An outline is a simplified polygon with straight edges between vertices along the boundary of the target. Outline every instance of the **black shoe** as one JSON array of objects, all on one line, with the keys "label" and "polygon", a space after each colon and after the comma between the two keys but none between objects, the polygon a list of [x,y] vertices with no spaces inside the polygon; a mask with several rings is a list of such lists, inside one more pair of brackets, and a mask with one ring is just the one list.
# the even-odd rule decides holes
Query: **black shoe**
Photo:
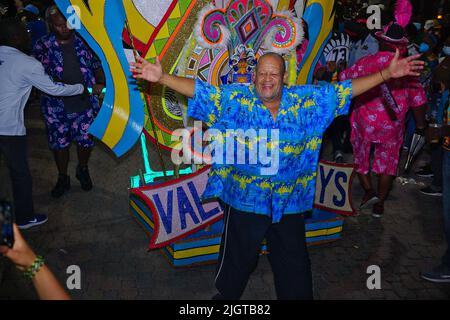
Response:
[{"label": "black shoe", "polygon": [[442,197],[442,190],[436,190],[430,186],[420,189],[420,192],[423,194],[433,196],[437,196]]},{"label": "black shoe", "polygon": [[436,267],[429,271],[421,273],[421,277],[426,280],[433,282],[440,283],[450,283],[450,267],[441,265],[437,267]]},{"label": "black shoe", "polygon": [[78,164],[76,171],[76,178],[80,181],[81,187],[83,190],[87,191],[91,190],[93,186],[89,173],[88,167],[86,166],[79,166]]},{"label": "black shoe", "polygon": [[366,191],[361,203],[359,207],[359,210],[365,209],[370,207],[379,202],[381,201],[373,190],[368,190],[370,191]]},{"label": "black shoe", "polygon": [[22,230],[31,228],[45,223],[48,219],[47,215],[43,214],[36,214],[33,219],[23,223],[17,223],[17,227]]},{"label": "black shoe", "polygon": [[52,197],[57,198],[61,197],[66,191],[70,190],[70,178],[68,175],[64,175],[60,174],[58,177],[58,181],[57,181],[56,185],[51,192]]},{"label": "black shoe", "polygon": [[384,204],[383,202],[379,202],[375,204],[374,205],[372,209],[372,216],[375,218],[381,218],[383,216],[384,212]]},{"label": "black shoe", "polygon": [[420,177],[429,178],[434,177],[434,173],[433,172],[429,167],[426,166],[420,169],[420,170],[416,172],[416,175]]},{"label": "black shoe", "polygon": [[345,162],[344,159],[343,153],[340,151],[336,151],[334,157],[335,164],[336,163],[341,164]]}]

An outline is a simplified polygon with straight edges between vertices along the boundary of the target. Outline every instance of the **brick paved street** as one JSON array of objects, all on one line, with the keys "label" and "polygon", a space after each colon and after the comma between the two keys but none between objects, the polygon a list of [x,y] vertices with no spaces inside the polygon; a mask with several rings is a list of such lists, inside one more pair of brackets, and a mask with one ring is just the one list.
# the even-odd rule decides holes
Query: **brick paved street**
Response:
[{"label": "brick paved street", "polygon": [[[118,160],[100,144],[92,155],[90,170],[95,189],[88,193],[82,191],[75,177],[76,149],[72,149],[72,161],[69,167],[72,180],[72,189],[68,194],[57,200],[50,198],[50,191],[56,181],[57,174],[52,155],[47,148],[45,131],[36,105],[27,111],[30,161],[34,183],[35,204],[38,212],[49,214],[49,223],[23,233],[36,252],[45,257],[48,264],[63,283],[67,280],[66,267],[74,264],[80,266],[82,274],[82,289],[69,292],[75,299],[210,299],[216,292],[213,284],[215,265],[205,266],[188,269],[173,269],[159,251],[147,251],[149,239],[143,230],[128,213],[128,195],[129,177],[138,174],[138,170],[143,167],[139,147],[123,158]],[[315,299],[450,299],[450,285],[428,283],[419,277],[420,270],[437,264],[444,249],[444,239],[442,229],[442,207],[440,199],[420,194],[418,185],[401,185],[396,183],[386,207],[386,215],[381,220],[373,219],[368,210],[355,217],[345,219],[342,239],[336,242],[310,248],[315,294]],[[37,299],[33,288],[10,263],[0,257],[0,299]],[[267,257],[262,256],[244,294],[243,299],[275,299],[273,281]],[[373,264],[381,266],[382,290],[368,290],[366,286],[366,268]],[[0,160],[0,195],[11,195],[9,179],[4,160]],[[357,205],[362,195],[356,179],[353,196]]]}]

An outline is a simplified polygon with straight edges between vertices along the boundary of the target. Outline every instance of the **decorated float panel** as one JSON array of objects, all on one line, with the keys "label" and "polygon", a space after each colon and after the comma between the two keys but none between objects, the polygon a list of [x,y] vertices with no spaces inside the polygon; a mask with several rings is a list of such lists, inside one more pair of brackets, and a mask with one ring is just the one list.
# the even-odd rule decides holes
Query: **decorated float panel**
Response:
[{"label": "decorated float panel", "polygon": [[[186,99],[168,88],[136,82],[132,78],[128,63],[141,56],[151,61],[159,57],[165,70],[172,74],[194,78],[216,85],[231,83],[249,84],[253,79],[257,59],[265,52],[274,51],[284,55],[289,72],[289,84],[309,83],[313,69],[330,34],[334,18],[334,1],[312,0],[307,2],[288,0],[122,0],[55,0],[68,19],[76,14],[82,25],[78,31],[102,61],[107,80],[107,88],[101,110],[89,132],[107,145],[118,156],[122,156],[139,141],[144,163],[143,168],[136,168],[137,175],[130,178],[130,213],[151,237],[150,249],[162,249],[172,265],[177,267],[213,263],[217,260],[223,224],[223,208],[218,202],[202,203],[199,198],[205,187],[209,167],[204,165],[188,166],[181,169],[163,161],[164,152],[181,149],[180,140],[173,132],[180,128],[189,127],[191,121],[185,117]],[[317,176],[318,191],[314,210],[306,221],[306,237],[309,245],[333,241],[340,238],[344,219],[339,215],[353,214],[349,193],[351,189],[352,167],[321,162]],[[148,153],[156,148],[149,148],[149,143],[155,144],[162,171],[155,170]],[[304,37],[303,26],[306,22],[309,28],[309,41],[304,42],[301,56],[296,53]],[[74,5],[78,10],[70,10]],[[266,249],[262,243],[262,253]]]}]

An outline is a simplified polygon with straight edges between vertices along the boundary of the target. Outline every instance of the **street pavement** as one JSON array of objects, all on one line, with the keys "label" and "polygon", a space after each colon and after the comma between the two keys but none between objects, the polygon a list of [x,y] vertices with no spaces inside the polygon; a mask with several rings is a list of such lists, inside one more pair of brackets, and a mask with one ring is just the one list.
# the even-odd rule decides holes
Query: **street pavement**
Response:
[{"label": "street pavement", "polygon": [[[22,233],[37,253],[44,256],[48,265],[64,286],[68,278],[67,268],[72,265],[80,266],[81,273],[81,289],[68,290],[74,299],[191,299],[208,300],[215,294],[214,281],[216,265],[179,269],[172,268],[161,252],[148,250],[149,238],[130,214],[128,208],[128,196],[129,178],[143,170],[141,152],[138,146],[119,160],[99,142],[90,160],[90,171],[95,188],[89,192],[84,192],[75,178],[76,158],[76,148],[72,146],[69,170],[71,177],[72,189],[60,199],[51,199],[50,192],[56,181],[57,173],[52,154],[48,151],[45,130],[37,105],[27,106],[26,118],[29,146],[29,158],[33,181],[35,205],[37,212],[49,214],[49,221],[41,226]],[[450,284],[434,284],[421,279],[418,273],[438,263],[445,247],[441,198],[426,196],[419,192],[420,186],[413,184],[402,185],[395,182],[390,198],[386,203],[386,214],[381,220],[372,218],[368,209],[357,216],[345,218],[342,237],[339,241],[309,248],[313,272],[314,294],[316,299],[450,299]],[[0,256],[0,299],[38,299],[32,286],[10,262]],[[257,267],[251,277],[242,299],[270,300],[276,298],[271,270],[266,256],[261,256]],[[0,196],[11,199],[10,182],[4,159],[0,159]],[[379,265],[381,273],[381,289],[368,290],[367,283],[369,276],[366,269],[372,265]],[[354,204],[358,205],[362,195],[356,178],[353,188]],[[153,146],[150,150],[152,164],[158,169],[156,152]],[[425,152],[415,164],[419,165],[427,160],[428,156]]]}]

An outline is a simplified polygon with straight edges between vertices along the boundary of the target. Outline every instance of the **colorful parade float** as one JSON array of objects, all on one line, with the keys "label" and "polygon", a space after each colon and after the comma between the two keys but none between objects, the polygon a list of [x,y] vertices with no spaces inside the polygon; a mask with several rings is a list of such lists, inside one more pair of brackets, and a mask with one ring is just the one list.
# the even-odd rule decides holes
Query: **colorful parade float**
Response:
[{"label": "colorful parade float", "polygon": [[[223,225],[223,211],[219,202],[202,203],[200,197],[205,188],[210,167],[204,164],[201,142],[199,151],[195,146],[196,132],[203,130],[192,125],[192,119],[186,118],[186,98],[165,87],[134,82],[128,65],[139,55],[152,62],[158,56],[165,71],[175,75],[199,79],[214,85],[237,83],[247,84],[252,82],[257,59],[264,53],[270,51],[282,54],[288,67],[290,85],[311,83],[313,70],[332,32],[335,7],[334,1],[322,0],[299,1],[285,0],[122,0],[55,0],[72,25],[78,23],[78,31],[101,59],[107,80],[107,90],[100,111],[89,132],[103,142],[120,158],[137,143],[141,145],[144,167],[136,169],[136,175],[130,178],[129,195],[130,213],[150,236],[150,249],[160,249],[174,267],[185,267],[217,262]],[[314,245],[337,240],[342,236],[343,216],[354,214],[350,193],[354,166],[320,162],[317,178],[315,208],[306,221],[306,234],[308,245]],[[190,165],[178,166],[163,160],[173,152],[192,155],[193,160]],[[177,133],[181,127],[191,131],[192,149],[185,150],[182,143],[183,137]],[[155,170],[156,164],[150,161],[149,152],[154,152],[162,170]],[[304,25],[308,25],[308,40],[304,40]],[[262,243],[262,252],[266,253],[265,247]]]}]

